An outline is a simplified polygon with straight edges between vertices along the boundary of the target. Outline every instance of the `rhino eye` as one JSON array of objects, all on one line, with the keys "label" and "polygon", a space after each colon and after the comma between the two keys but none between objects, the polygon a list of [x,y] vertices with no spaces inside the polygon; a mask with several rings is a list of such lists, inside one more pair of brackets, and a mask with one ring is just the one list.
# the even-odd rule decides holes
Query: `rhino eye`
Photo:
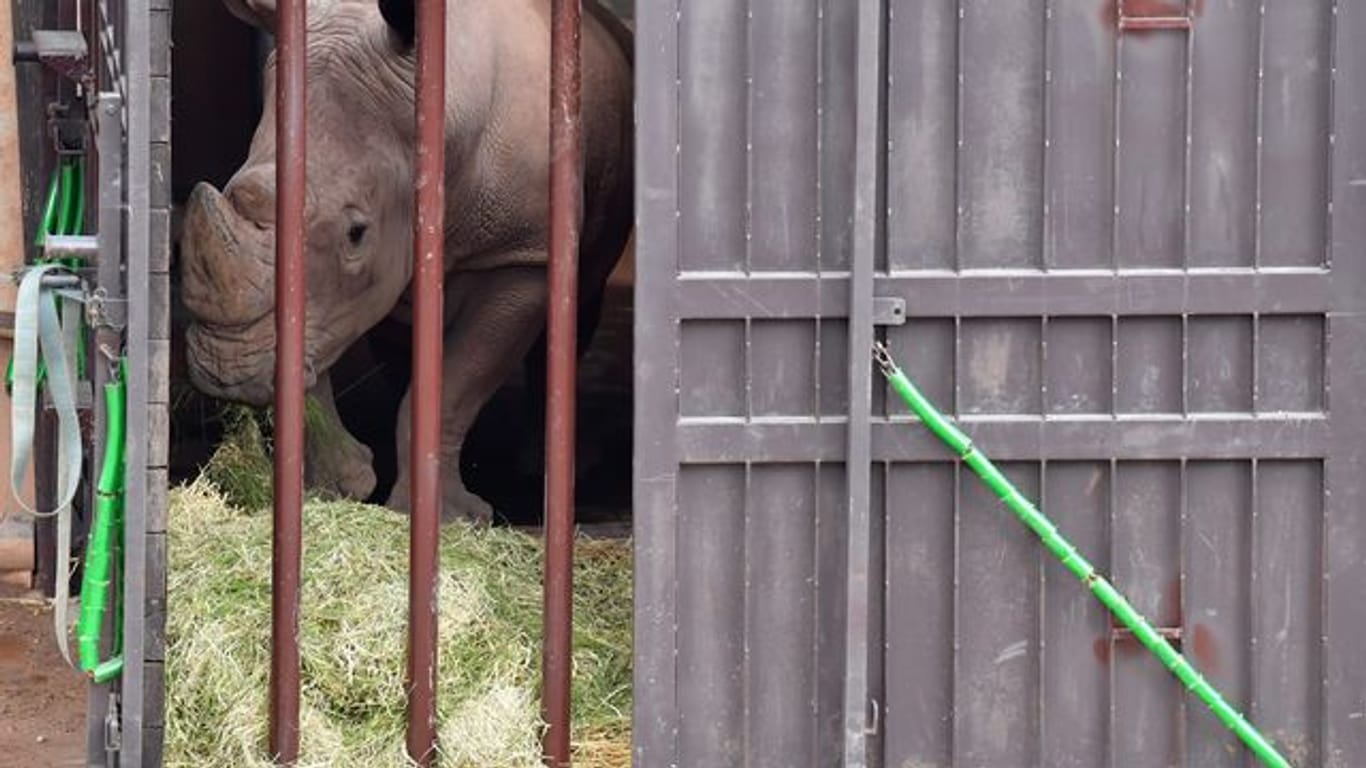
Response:
[{"label": "rhino eye", "polygon": [[361,242],[366,234],[367,228],[366,224],[357,223],[351,225],[348,230],[347,235],[350,242],[353,246],[358,246]]}]

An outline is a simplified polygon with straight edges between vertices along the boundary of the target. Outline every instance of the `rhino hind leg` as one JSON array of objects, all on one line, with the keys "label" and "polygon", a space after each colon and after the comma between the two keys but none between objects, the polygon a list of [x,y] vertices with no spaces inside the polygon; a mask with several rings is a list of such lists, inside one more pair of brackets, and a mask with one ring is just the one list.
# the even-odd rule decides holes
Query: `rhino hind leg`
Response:
[{"label": "rhino hind leg", "polygon": [[316,384],[308,393],[305,418],[305,483],[311,490],[352,500],[366,500],[373,491],[377,482],[371,450],[349,433],[337,411],[330,374],[326,373],[318,377]]},{"label": "rhino hind leg", "polygon": [[[547,357],[547,335],[544,327],[523,363],[526,418],[530,429],[524,437],[522,449],[519,453],[519,472],[529,477],[541,477],[545,470],[545,436],[543,427],[546,419],[548,374]],[[603,299],[602,291],[598,289],[581,297],[577,321],[577,357],[582,360],[595,334],[601,318]],[[581,455],[576,462],[576,470],[582,470],[585,463]]]},{"label": "rhino hind leg", "polygon": [[[463,519],[480,523],[491,522],[493,509],[487,502],[466,488],[460,473],[460,455],[467,434],[484,405],[517,368],[543,327],[546,308],[546,281],[544,269],[513,267],[453,275],[447,297],[453,317],[445,332],[443,355],[443,385],[441,409],[442,522]],[[397,480],[385,505],[399,512],[410,512],[412,390],[410,386],[400,405],[397,428]]]}]

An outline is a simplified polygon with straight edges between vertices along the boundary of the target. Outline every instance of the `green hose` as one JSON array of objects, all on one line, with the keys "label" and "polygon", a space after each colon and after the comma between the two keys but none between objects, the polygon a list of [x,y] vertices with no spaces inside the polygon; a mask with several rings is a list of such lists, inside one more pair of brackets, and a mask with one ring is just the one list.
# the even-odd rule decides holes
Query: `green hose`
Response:
[{"label": "green hose", "polygon": [[[84,184],[84,158],[79,156],[62,158],[52,174],[39,230],[35,239],[35,246],[42,249],[48,235],[75,235],[83,232],[86,203]],[[86,369],[87,353],[85,345],[79,345],[76,350],[77,378],[84,378]],[[7,393],[12,390],[13,376],[13,357],[7,363],[5,385]],[[63,265],[74,270],[83,266],[83,261],[76,257],[59,260]],[[40,358],[36,373],[38,386],[42,386],[46,377],[46,366]],[[40,264],[50,261],[39,255],[35,262]]]},{"label": "green hose", "polygon": [[1238,711],[1228,704],[1211,684],[1149,624],[1146,620],[1062,535],[1042,512],[1020,493],[980,450],[923,395],[899,368],[881,343],[874,343],[874,358],[892,387],[926,426],[979,476],[982,481],[1039,537],[1044,545],[1072,573],[1191,691],[1270,768],[1291,768],[1290,764]]},{"label": "green hose", "polygon": [[76,206],[75,199],[77,194],[76,177],[76,162],[64,161],[61,170],[60,211],[62,215],[57,223],[59,235],[69,235],[75,233],[76,225],[74,214]]},{"label": "green hose", "polygon": [[[77,628],[80,668],[92,674],[97,682],[106,682],[121,671],[121,631],[116,631],[113,658],[105,662],[100,661],[100,646],[112,580],[111,572],[117,564],[121,577],[124,460],[126,425],[126,392],[125,377],[122,371],[105,385],[106,429],[105,451],[97,484],[95,512],[88,541],[81,592],[81,608]],[[116,620],[121,625],[122,588],[116,590]]]},{"label": "green hose", "polygon": [[[126,420],[125,398],[126,360],[120,370],[104,388],[107,417],[106,449],[96,489],[95,509],[88,541],[81,592],[81,611],[77,626],[79,665],[97,682],[105,682],[118,676],[122,669],[122,588],[115,589],[115,628],[113,658],[100,662],[100,644],[112,581],[111,573],[116,567],[121,581],[123,566],[123,487]],[[85,157],[63,155],[53,172],[35,245],[43,249],[49,235],[76,235],[84,232],[86,208],[85,181]],[[85,344],[76,347],[77,378],[86,376],[87,351]],[[75,270],[85,265],[78,256],[58,260],[67,268]],[[14,360],[10,358],[6,375],[6,389],[12,388]],[[46,367],[40,359],[36,376],[40,387],[46,376]],[[51,261],[40,254],[35,261],[40,264]]]},{"label": "green hose", "polygon": [[60,167],[54,167],[45,201],[44,210],[39,229],[35,237],[35,247],[41,249],[45,243],[46,236],[53,231],[57,220],[57,211],[60,183]]}]

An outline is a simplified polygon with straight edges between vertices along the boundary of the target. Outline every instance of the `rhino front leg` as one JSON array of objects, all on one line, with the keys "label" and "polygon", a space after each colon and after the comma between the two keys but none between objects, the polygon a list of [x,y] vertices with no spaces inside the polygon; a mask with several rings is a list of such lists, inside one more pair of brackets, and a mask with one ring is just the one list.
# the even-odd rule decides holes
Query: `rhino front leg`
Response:
[{"label": "rhino front leg", "polygon": [[[466,489],[460,473],[460,457],[464,439],[483,406],[515,370],[545,324],[546,282],[544,270],[536,268],[505,268],[453,276],[447,296],[449,319],[444,338],[441,440],[443,521],[448,522],[460,518],[483,523],[491,522],[493,510],[487,502]],[[405,512],[410,510],[411,461],[410,450],[412,391],[410,386],[399,409],[397,435],[397,479],[386,506]]]},{"label": "rhino front leg", "polygon": [[307,394],[305,422],[305,484],[312,490],[355,500],[366,500],[374,490],[377,480],[373,467],[373,458],[371,450],[347,431],[336,408],[330,372],[319,376],[315,385]]}]

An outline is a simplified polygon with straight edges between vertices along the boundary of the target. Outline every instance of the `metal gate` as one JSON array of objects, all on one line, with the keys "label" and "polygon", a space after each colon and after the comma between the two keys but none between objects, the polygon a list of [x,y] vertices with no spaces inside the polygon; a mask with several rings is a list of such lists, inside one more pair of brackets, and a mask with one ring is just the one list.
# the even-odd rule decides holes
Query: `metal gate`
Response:
[{"label": "metal gate", "polygon": [[1251,764],[1241,746],[1153,659],[872,379],[868,344],[883,337],[904,368],[1111,579],[1298,767],[1366,764],[1366,523],[1361,444],[1366,434],[1366,134],[1366,52],[1350,42],[1366,34],[1366,8],[1351,3],[936,0],[922,3],[693,0],[638,8],[638,307],[636,341],[636,755],[637,765],[1138,766]]},{"label": "metal gate", "polygon": [[[63,0],[58,3],[17,0],[15,61],[43,65],[18,72],[29,85],[20,120],[38,134],[25,146],[26,177],[51,164],[44,159],[60,125],[63,151],[82,155],[98,167],[88,185],[96,202],[86,216],[90,234],[69,238],[66,246],[88,263],[89,284],[98,289],[88,348],[90,361],[126,356],[127,390],[126,399],[128,439],[124,456],[124,540],[121,573],[123,596],[121,672],[108,681],[91,681],[88,690],[87,765],[160,766],[163,747],[166,469],[168,460],[170,201],[170,0]],[[79,409],[91,415],[94,448],[87,454],[87,469],[105,453],[102,436],[106,414],[97,397],[113,366],[96,363]],[[50,507],[53,481],[50,456],[35,465],[39,506]],[[56,563],[39,542],[39,559],[46,574]],[[94,485],[87,482],[86,509],[93,507]],[[54,435],[40,433],[38,443],[50,444]],[[104,642],[112,645],[113,621]],[[49,99],[62,105],[50,111]]]}]

